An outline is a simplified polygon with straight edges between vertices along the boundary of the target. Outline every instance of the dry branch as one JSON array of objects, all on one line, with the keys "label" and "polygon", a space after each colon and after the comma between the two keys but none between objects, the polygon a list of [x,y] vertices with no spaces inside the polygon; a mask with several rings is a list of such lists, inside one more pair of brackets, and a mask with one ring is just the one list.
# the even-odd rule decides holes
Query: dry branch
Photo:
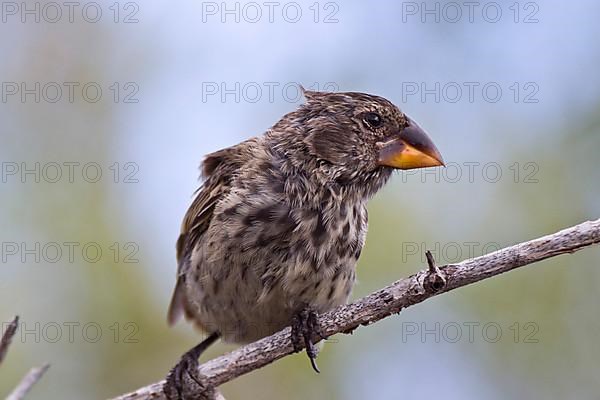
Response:
[{"label": "dry branch", "polygon": [[26,395],[31,389],[42,377],[49,367],[49,364],[45,364],[40,367],[32,368],[25,376],[13,391],[5,400],[20,400],[24,399]]},{"label": "dry branch", "polygon": [[[5,400],[22,400],[35,384],[38,382],[49,367],[49,363],[37,368],[32,368],[15,389],[9,395]],[[19,317],[16,315],[12,322],[9,324],[0,341],[0,364],[2,363],[7,353],[12,340],[18,329]]]},{"label": "dry branch", "polygon": [[17,330],[19,319],[17,315],[13,320],[8,326],[6,330],[2,336],[0,340],[0,365],[5,357],[13,337]]},{"label": "dry branch", "polygon": [[[600,219],[593,221],[588,221],[553,234],[505,248],[479,257],[440,267],[435,266],[432,257],[428,256],[429,268],[414,275],[396,282],[351,304],[343,306],[320,316],[320,322],[324,335],[330,336],[340,332],[349,333],[361,325],[368,325],[400,311],[404,308],[421,302],[436,295],[539,261],[562,254],[570,253],[600,242]],[[293,349],[290,339],[290,327],[279,332],[200,365],[199,372],[206,377],[207,383],[216,387],[237,377],[264,366],[292,353]],[[120,400],[163,399],[162,388],[165,381],[161,381],[113,399]]]}]

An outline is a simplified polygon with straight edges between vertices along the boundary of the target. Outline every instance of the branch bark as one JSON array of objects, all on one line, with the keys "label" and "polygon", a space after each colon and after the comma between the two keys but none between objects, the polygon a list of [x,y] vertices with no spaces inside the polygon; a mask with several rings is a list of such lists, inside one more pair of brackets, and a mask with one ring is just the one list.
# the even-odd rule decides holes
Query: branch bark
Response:
[{"label": "branch bark", "polygon": [[[529,264],[562,254],[571,253],[600,242],[600,219],[593,221],[588,221],[553,234],[522,243],[455,264],[446,265],[438,268],[434,263],[432,258],[428,255],[429,268],[407,278],[402,279],[353,303],[338,308],[320,316],[320,324],[323,332],[327,337],[341,332],[350,333],[361,325],[368,325],[439,294],[486,279]],[[247,373],[271,363],[294,352],[290,339],[290,327],[279,332],[200,365],[199,372],[207,378],[207,383],[216,387]],[[165,399],[162,393],[164,381],[160,381],[113,399],[120,400]]]}]

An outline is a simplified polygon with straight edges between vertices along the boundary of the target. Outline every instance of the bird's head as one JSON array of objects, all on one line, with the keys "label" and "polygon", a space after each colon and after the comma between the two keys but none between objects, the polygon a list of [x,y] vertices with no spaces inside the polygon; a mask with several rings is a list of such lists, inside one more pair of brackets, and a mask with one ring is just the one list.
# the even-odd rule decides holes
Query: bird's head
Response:
[{"label": "bird's head", "polygon": [[372,176],[389,175],[393,169],[411,169],[444,165],[441,154],[423,129],[388,100],[378,96],[353,92],[317,92],[304,90],[306,101],[294,115],[293,120],[285,123],[302,127],[302,142],[312,157],[318,160],[320,167],[334,172],[337,177],[349,183],[355,180],[369,180]]}]

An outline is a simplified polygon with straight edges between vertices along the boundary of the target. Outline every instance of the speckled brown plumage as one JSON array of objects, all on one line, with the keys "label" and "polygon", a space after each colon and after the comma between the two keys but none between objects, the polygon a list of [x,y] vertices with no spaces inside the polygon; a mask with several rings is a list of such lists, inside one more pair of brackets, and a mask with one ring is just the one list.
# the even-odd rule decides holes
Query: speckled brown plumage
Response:
[{"label": "speckled brown plumage", "polygon": [[181,234],[177,242],[178,275],[168,317],[171,325],[183,314],[211,335],[206,341],[187,353],[169,375],[165,389],[168,398],[182,398],[182,381],[195,370],[196,359],[204,348],[218,337],[230,342],[246,343],[271,334],[292,323],[292,341],[297,347],[301,334],[314,367],[315,350],[310,339],[318,327],[315,313],[325,312],[348,301],[355,279],[355,268],[365,242],[368,222],[366,203],[389,179],[394,168],[406,169],[442,165],[441,156],[426,134],[394,105],[384,98],[360,93],[325,93],[305,91],[306,103],[285,116],[264,134],[208,155],[202,165],[203,184],[184,218]]},{"label": "speckled brown plumage", "polygon": [[249,342],[270,334],[290,324],[292,317],[304,307],[323,312],[345,303],[350,295],[355,279],[355,267],[365,241],[368,219],[366,203],[389,179],[393,168],[381,164],[381,144],[413,122],[390,102],[381,97],[359,93],[323,93],[306,91],[306,104],[285,116],[263,135],[208,155],[201,166],[204,181],[184,219],[181,234],[177,242],[178,280],[169,313],[169,322],[174,323],[182,313],[207,332],[219,332],[226,342]]},{"label": "speckled brown plumage", "polygon": [[219,332],[226,341],[244,343],[266,336],[290,324],[292,317],[304,307],[323,312],[345,303],[350,295],[355,279],[355,267],[365,241],[368,219],[366,203],[389,179],[393,168],[380,164],[380,144],[412,123],[396,106],[384,98],[360,93],[323,93],[306,91],[307,102],[297,110],[286,115],[263,135],[208,155],[201,166],[205,181],[184,218],[181,234],[177,242],[178,278],[169,314],[169,322],[174,323],[182,313],[207,332]]}]

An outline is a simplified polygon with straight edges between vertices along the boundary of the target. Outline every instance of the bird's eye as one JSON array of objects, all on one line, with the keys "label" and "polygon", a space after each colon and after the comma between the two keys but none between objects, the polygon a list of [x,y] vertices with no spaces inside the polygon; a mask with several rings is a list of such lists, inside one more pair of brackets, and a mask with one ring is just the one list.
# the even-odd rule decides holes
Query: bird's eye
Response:
[{"label": "bird's eye", "polygon": [[383,121],[382,117],[378,114],[376,113],[370,112],[366,114],[365,113],[364,120],[370,127],[375,128],[382,126],[383,122]]}]

